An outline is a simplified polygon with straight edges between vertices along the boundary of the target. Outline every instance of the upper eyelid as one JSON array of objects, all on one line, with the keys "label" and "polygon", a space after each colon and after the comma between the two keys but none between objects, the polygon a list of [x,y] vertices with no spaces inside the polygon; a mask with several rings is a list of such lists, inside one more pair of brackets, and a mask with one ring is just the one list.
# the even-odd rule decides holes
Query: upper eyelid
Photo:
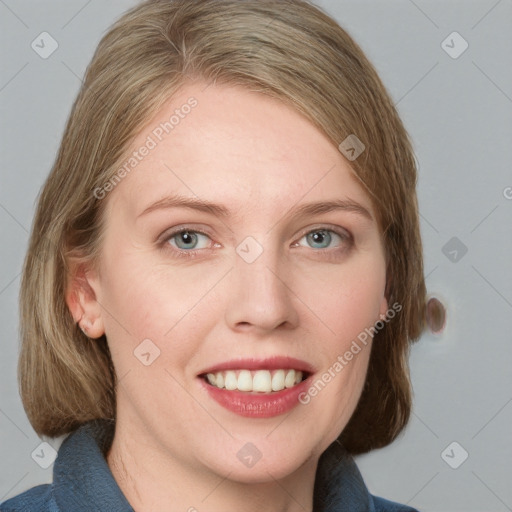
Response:
[{"label": "upper eyelid", "polygon": [[[316,230],[320,231],[321,230],[332,231],[336,232],[341,231],[348,233],[346,234],[351,234],[347,229],[340,226],[336,226],[328,224],[319,224],[311,227],[303,228],[300,232],[301,236],[302,236]],[[200,228],[192,227],[184,225],[186,226],[175,228],[170,228],[170,230],[166,230],[162,235],[163,237],[167,236],[169,237],[174,236],[183,232],[191,232],[203,234],[207,236],[211,236],[207,231]]]},{"label": "upper eyelid", "polygon": [[211,235],[207,231],[200,228],[196,228],[185,226],[177,228],[171,228],[164,231],[158,238],[159,241],[165,241],[184,232],[188,232],[197,233],[207,236],[211,238]]},{"label": "upper eyelid", "polygon": [[326,224],[321,225],[305,228],[300,232],[302,237],[303,236],[311,232],[318,231],[331,231],[339,235],[346,234],[346,236],[352,236],[349,230],[340,226],[337,226]]}]

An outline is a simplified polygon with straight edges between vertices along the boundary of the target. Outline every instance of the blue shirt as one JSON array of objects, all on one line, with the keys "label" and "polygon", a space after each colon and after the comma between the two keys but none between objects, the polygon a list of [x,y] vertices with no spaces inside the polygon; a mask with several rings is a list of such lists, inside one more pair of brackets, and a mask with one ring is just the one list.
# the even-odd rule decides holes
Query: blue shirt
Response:
[{"label": "blue shirt", "polygon": [[[114,436],[114,424],[105,420],[97,420],[86,423],[66,438],[60,447],[53,471],[53,483],[36,486],[0,504],[0,512],[134,512],[132,508],[115,481],[105,457]],[[413,508],[395,503],[370,494],[352,457],[337,443],[333,443],[320,458],[317,471],[314,494],[314,512],[419,512]]]}]

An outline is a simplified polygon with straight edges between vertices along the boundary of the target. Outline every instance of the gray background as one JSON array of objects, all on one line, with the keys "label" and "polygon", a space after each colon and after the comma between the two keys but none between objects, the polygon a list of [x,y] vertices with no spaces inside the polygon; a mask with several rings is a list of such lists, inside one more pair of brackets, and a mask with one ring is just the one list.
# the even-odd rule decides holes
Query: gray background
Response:
[{"label": "gray background", "polygon": [[[377,68],[391,94],[414,141],[419,166],[419,195],[428,292],[444,299],[448,312],[448,326],[442,335],[425,334],[412,350],[411,367],[415,404],[411,421],[403,435],[391,446],[356,459],[371,492],[428,511],[463,511],[494,512],[512,510],[512,437],[509,432],[512,418],[512,352],[509,320],[512,312],[512,214],[512,66],[512,0],[449,1],[405,0],[387,1],[323,0],[318,3],[355,37]],[[0,97],[1,120],[0,215],[0,326],[2,334],[0,365],[0,502],[34,485],[51,481],[52,467],[41,469],[32,458],[31,453],[50,453],[28,424],[18,395],[16,377],[18,342],[17,302],[22,261],[25,252],[37,194],[52,165],[67,116],[92,53],[105,29],[135,0],[76,0],[46,1],[0,0],[1,52]],[[30,46],[42,31],[50,33],[60,46],[51,56],[43,60]],[[453,59],[440,44],[455,30],[470,44],[465,52]],[[446,42],[457,55],[463,47],[463,40],[450,38]],[[56,449],[60,440],[47,440]],[[466,451],[469,457],[460,465]]]}]

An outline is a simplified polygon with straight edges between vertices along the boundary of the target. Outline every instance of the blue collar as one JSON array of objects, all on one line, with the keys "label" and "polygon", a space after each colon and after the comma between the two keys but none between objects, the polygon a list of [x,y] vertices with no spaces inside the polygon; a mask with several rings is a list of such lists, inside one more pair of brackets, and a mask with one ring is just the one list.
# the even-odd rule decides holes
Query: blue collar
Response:
[{"label": "blue collar", "polygon": [[[114,423],[106,420],[95,420],[85,424],[65,439],[60,448],[54,467],[53,496],[59,509],[63,511],[72,510],[76,512],[90,512],[94,510],[107,510],[111,512],[134,512],[132,508],[116,483],[105,458],[112,441],[114,433]],[[353,459],[340,444],[334,442],[320,458],[316,476],[314,496],[314,512],[375,512],[374,502]]]},{"label": "blue collar", "polygon": [[60,511],[87,512],[105,510],[112,512],[135,512],[121,491],[110,470],[105,457],[113,439],[115,425],[113,421],[101,420],[95,420],[85,424],[66,438],[60,447],[53,471],[53,496]]}]

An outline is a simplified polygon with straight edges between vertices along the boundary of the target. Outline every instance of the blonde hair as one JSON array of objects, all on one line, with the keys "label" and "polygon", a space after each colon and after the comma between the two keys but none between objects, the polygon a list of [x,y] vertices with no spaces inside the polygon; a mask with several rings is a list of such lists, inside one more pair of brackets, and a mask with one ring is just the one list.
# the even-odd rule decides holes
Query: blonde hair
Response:
[{"label": "blonde hair", "polygon": [[158,111],[159,107],[189,80],[238,85],[281,100],[305,116],[337,146],[353,133],[366,145],[364,153],[350,164],[372,199],[383,236],[388,264],[386,295],[390,304],[397,302],[403,307],[400,315],[375,334],[365,385],[358,406],[339,439],[350,453],[357,454],[390,444],[405,426],[411,411],[411,386],[408,367],[409,343],[419,337],[424,326],[425,289],[416,192],[416,165],[409,138],[390,98],[372,66],[352,38],[331,18],[315,6],[303,0],[149,0],[127,12],[103,37],[87,70],[85,79],[71,112],[56,161],[40,195],[23,272],[20,297],[21,343],[19,374],[22,402],[34,430],[41,435],[59,436],[94,418],[115,418],[115,374],[106,339],[89,340],[77,327],[64,300],[71,267],[81,262],[95,261],[101,248],[105,200],[98,200],[93,191],[112,180],[136,135]]}]

